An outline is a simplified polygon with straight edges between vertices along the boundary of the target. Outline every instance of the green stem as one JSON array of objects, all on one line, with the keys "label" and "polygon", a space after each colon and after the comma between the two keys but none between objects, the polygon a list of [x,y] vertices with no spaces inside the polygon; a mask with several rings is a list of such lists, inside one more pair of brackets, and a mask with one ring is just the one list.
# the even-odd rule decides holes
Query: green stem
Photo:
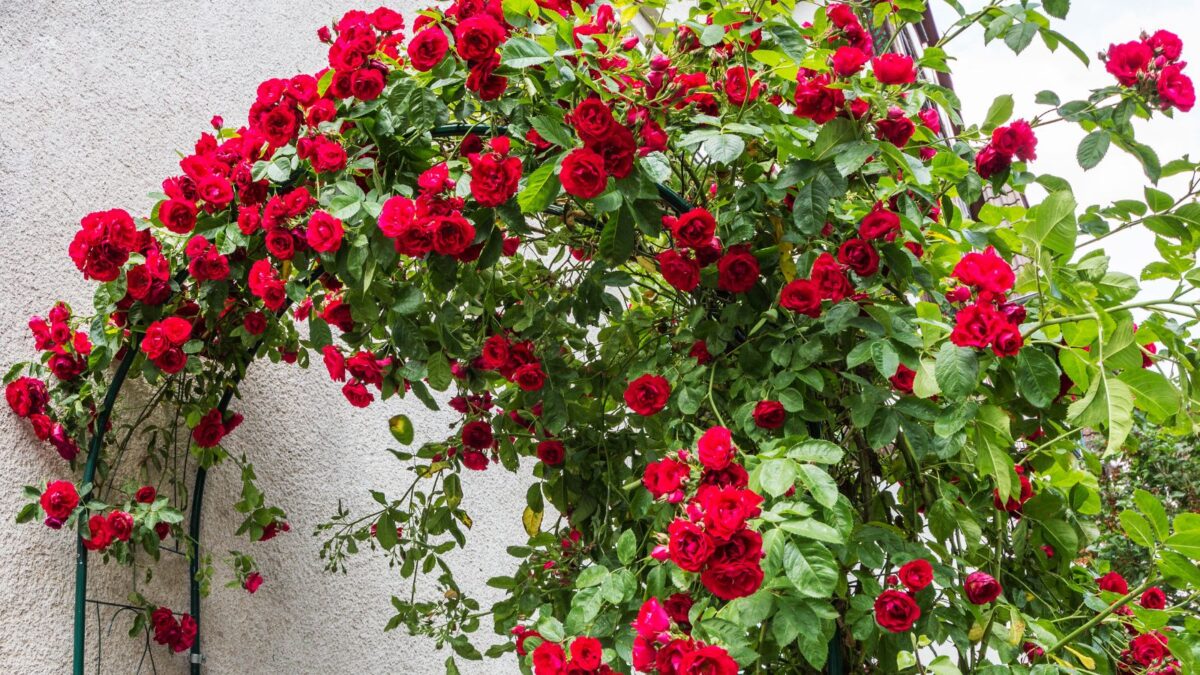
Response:
[{"label": "green stem", "polygon": [[1046,657],[1069,644],[1081,635],[1097,625],[1109,616],[1153,586],[1156,580],[1156,574],[1152,574],[1142,585],[1131,591],[1075,630],[1069,633],[1055,644],[1044,649]]}]

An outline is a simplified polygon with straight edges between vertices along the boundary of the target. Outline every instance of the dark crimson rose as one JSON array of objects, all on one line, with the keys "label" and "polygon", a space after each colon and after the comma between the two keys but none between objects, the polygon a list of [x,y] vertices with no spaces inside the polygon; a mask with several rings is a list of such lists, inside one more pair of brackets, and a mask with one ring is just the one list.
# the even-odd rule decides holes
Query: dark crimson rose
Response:
[{"label": "dark crimson rose", "polygon": [[23,376],[14,380],[7,385],[5,391],[6,400],[11,409],[20,417],[30,417],[31,415],[43,413],[49,400],[45,383],[39,379]]},{"label": "dark crimson rose", "polygon": [[1000,153],[993,145],[988,144],[976,155],[975,162],[976,170],[982,178],[987,179],[1008,169],[1011,165],[1011,156]]},{"label": "dark crimson rose", "polygon": [[639,415],[646,416],[654,415],[663,409],[666,405],[671,392],[671,388],[667,380],[662,376],[646,374],[637,378],[629,383],[624,393],[624,401],[629,408]]},{"label": "dark crimson rose", "polygon": [[228,277],[230,270],[227,257],[220,254],[216,246],[212,244],[202,236],[196,235],[187,243],[186,254],[190,257],[189,268],[189,274],[198,281],[221,281]]},{"label": "dark crimson rose", "polygon": [[456,213],[449,216],[440,216],[432,218],[432,248],[436,253],[452,257],[457,256],[465,252],[474,240],[476,233],[474,226],[468,220]]},{"label": "dark crimson rose", "polygon": [[857,27],[861,25],[853,9],[847,5],[842,3],[836,3],[828,6],[826,10],[829,21],[834,25],[844,30],[848,28]]},{"label": "dark crimson rose", "polygon": [[1158,95],[1165,107],[1173,107],[1178,109],[1182,112],[1188,112],[1195,106],[1196,96],[1194,86],[1190,78],[1182,73],[1183,64],[1173,64],[1165,67],[1159,75],[1156,85]]},{"label": "dark crimson rose", "polygon": [[964,307],[958,311],[955,317],[955,327],[950,336],[950,340],[956,345],[962,347],[984,348],[990,343],[997,328],[1001,323],[1005,323],[1003,316],[989,305],[976,304]]},{"label": "dark crimson rose", "polygon": [[922,109],[918,114],[919,118],[926,127],[935,135],[940,134],[941,130],[941,120],[936,108],[930,107]]},{"label": "dark crimson rose", "polygon": [[139,488],[135,494],[135,502],[146,504],[151,504],[156,500],[157,496],[156,489],[152,486],[147,485]]},{"label": "dark crimson rose", "polygon": [[461,456],[463,465],[470,470],[479,471],[486,470],[489,463],[488,457],[482,452],[470,449],[464,449]]},{"label": "dark crimson rose", "polygon": [[218,175],[211,174],[201,177],[197,182],[196,187],[199,198],[216,208],[222,208],[229,204],[233,197],[232,187],[228,180]]},{"label": "dark crimson rose", "polygon": [[544,641],[534,649],[532,657],[533,666],[535,675],[560,675],[564,670],[566,659],[563,649],[559,644],[548,641]]},{"label": "dark crimson rose", "polygon": [[692,522],[676,518],[668,527],[669,547],[670,559],[683,570],[691,572],[697,572],[701,570],[715,550],[714,542],[705,532]]},{"label": "dark crimson rose", "polygon": [[40,497],[40,505],[48,517],[54,519],[60,523],[68,518],[79,504],[79,497],[74,484],[68,481],[55,481],[47,483],[46,489]]},{"label": "dark crimson rose", "polygon": [[443,30],[437,27],[429,27],[418,33],[413,37],[408,46],[407,51],[410,61],[415,69],[422,72],[431,70],[443,61],[449,46],[448,40]]},{"label": "dark crimson rose", "polygon": [[267,321],[265,316],[262,312],[254,311],[246,314],[243,319],[243,327],[246,332],[251,335],[260,335],[267,329]]},{"label": "dark crimson rose", "polygon": [[679,668],[687,654],[696,649],[696,645],[691,639],[675,639],[660,648],[657,654],[655,665],[660,674],[672,673],[677,675],[681,672]]},{"label": "dark crimson rose", "polygon": [[744,527],[747,519],[757,517],[760,512],[761,496],[749,490],[738,488],[725,488],[705,487],[697,497],[704,509],[704,518],[705,532],[716,540],[723,541],[727,540]]},{"label": "dark crimson rose", "polygon": [[991,144],[997,152],[1009,156],[1016,156],[1023,161],[1028,161],[1036,159],[1037,138],[1029,124],[1023,120],[1017,120],[1009,125],[995,129],[992,134]]},{"label": "dark crimson rose", "polygon": [[544,385],[546,377],[540,363],[535,362],[522,365],[514,371],[512,380],[524,391],[536,391],[541,389]]},{"label": "dark crimson rose", "polygon": [[90,537],[83,541],[84,546],[87,550],[94,551],[102,551],[108,547],[113,541],[113,533],[109,530],[107,522],[104,517],[98,514],[94,514],[88,520],[88,529]]},{"label": "dark crimson rose", "polygon": [[866,240],[884,239],[889,242],[894,240],[901,227],[899,215],[885,208],[881,202],[877,202],[872,209],[861,222],[859,228],[860,235]]},{"label": "dark crimson rose", "polygon": [[1153,51],[1151,47],[1139,40],[1118,45],[1111,45],[1106,55],[1106,70],[1115,77],[1121,85],[1131,87],[1137,84],[1139,74],[1145,72],[1153,57]]},{"label": "dark crimson rose", "polygon": [[1098,578],[1097,581],[1098,586],[1101,590],[1124,595],[1129,592],[1128,583],[1122,575],[1114,571],[1112,571]]},{"label": "dark crimson rose", "polygon": [[843,243],[838,249],[837,260],[860,276],[864,277],[872,275],[878,270],[879,262],[879,255],[871,244],[864,239],[852,238]]},{"label": "dark crimson rose", "polygon": [[990,342],[993,352],[1000,357],[1015,356],[1023,345],[1023,338],[1017,326],[1003,320],[996,323]]},{"label": "dark crimson rose", "polygon": [[686,629],[690,627],[689,614],[694,602],[690,595],[681,592],[670,595],[664,604],[665,609],[673,621],[681,627]]},{"label": "dark crimson rose", "polygon": [[345,169],[348,159],[345,149],[339,144],[335,142],[326,142],[317,144],[310,158],[314,170],[320,173],[333,173]]},{"label": "dark crimson rose", "polygon": [[903,364],[899,364],[895,373],[889,380],[893,387],[899,391],[906,394],[912,394],[916,372]]},{"label": "dark crimson rose", "polygon": [[795,114],[800,117],[808,118],[819,124],[827,123],[836,117],[842,110],[845,104],[845,96],[842,90],[828,87],[829,79],[825,74],[817,77],[799,82],[795,96]]},{"label": "dark crimson rose", "polygon": [[862,50],[851,46],[842,46],[837,49],[831,60],[834,71],[840,76],[847,77],[859,72],[868,60],[870,60],[870,56]]},{"label": "dark crimson rose", "polygon": [[570,646],[572,663],[585,671],[593,671],[601,665],[602,649],[601,643],[595,638],[582,636],[574,639]]},{"label": "dark crimson rose", "polygon": [[964,284],[985,292],[996,294],[1007,293],[1014,285],[1015,275],[1009,263],[996,253],[995,248],[989,246],[983,253],[973,252],[966,254],[955,266],[951,275]]},{"label": "dark crimson rose", "polygon": [[690,292],[698,286],[700,281],[700,266],[696,261],[686,254],[682,254],[674,249],[668,249],[657,256],[662,276],[672,287],[683,292]]},{"label": "dark crimson rose", "polygon": [[507,364],[510,356],[510,345],[508,339],[502,335],[492,335],[485,340],[481,350],[481,354],[477,362],[479,367],[488,370],[498,370]]},{"label": "dark crimson rose", "polygon": [[967,598],[972,604],[981,605],[991,603],[999,597],[1002,591],[1000,583],[993,576],[981,571],[976,571],[967,576],[964,584],[964,588]]},{"label": "dark crimson rose", "polygon": [[461,434],[462,441],[465,446],[477,449],[486,449],[491,448],[494,444],[494,437],[492,427],[487,422],[481,421],[473,421],[464,425]]},{"label": "dark crimson rose", "polygon": [[698,459],[705,468],[717,471],[722,470],[731,463],[736,453],[731,438],[730,430],[721,426],[715,426],[708,429],[701,437],[698,442]]},{"label": "dark crimson rose", "polygon": [[473,154],[468,157],[471,167],[471,195],[481,206],[496,207],[504,204],[516,193],[522,173],[521,160],[517,157],[507,157],[495,151],[483,154]]},{"label": "dark crimson rose", "polygon": [[685,463],[669,458],[649,463],[646,467],[642,481],[645,488],[657,499],[670,495],[681,489],[683,483],[690,475],[690,467]]},{"label": "dark crimson rose", "polygon": [[916,592],[921,590],[929,586],[933,579],[933,570],[931,565],[926,559],[915,559],[902,566],[898,572],[898,576],[901,582],[909,591]]},{"label": "dark crimson rose", "polygon": [[560,179],[565,190],[569,193],[582,199],[591,199],[603,193],[607,185],[608,174],[605,169],[605,162],[602,156],[587,148],[578,148],[569,152],[562,162],[560,173]]},{"label": "dark crimson rose", "polygon": [[763,572],[758,562],[741,561],[711,565],[701,572],[701,581],[707,589],[719,598],[727,601],[751,595],[761,586],[763,579]]},{"label": "dark crimson rose", "polygon": [[902,633],[911,629],[921,615],[921,611],[915,600],[906,594],[895,590],[885,590],[877,598],[874,604],[875,621],[882,627],[892,633]]},{"label": "dark crimson rose", "polygon": [[736,106],[743,106],[756,100],[762,91],[762,82],[755,80],[756,75],[755,71],[746,69],[742,66],[736,66],[727,71],[723,85],[723,89],[730,102]]},{"label": "dark crimson rose", "polygon": [[894,107],[889,109],[887,117],[876,121],[876,137],[881,140],[886,140],[898,147],[904,147],[915,133],[915,126],[903,110]]},{"label": "dark crimson rose", "polygon": [[815,283],[806,279],[797,279],[788,283],[781,289],[780,304],[786,309],[818,319],[821,313],[821,303],[820,290]]},{"label": "dark crimson rose", "polygon": [[752,416],[755,423],[759,428],[768,429],[778,429],[783,425],[786,420],[786,412],[783,406],[779,401],[769,400],[765,400],[757,403],[753,411]]},{"label": "dark crimson rose", "polygon": [[1142,594],[1139,600],[1139,604],[1144,608],[1158,610],[1166,609],[1166,597],[1164,592],[1159,587],[1151,587]]},{"label": "dark crimson rose", "polygon": [[626,178],[632,171],[634,158],[637,148],[636,141],[630,131],[622,126],[617,126],[608,139],[590,144],[587,147],[600,155],[604,160],[604,168],[607,173],[617,179]]},{"label": "dark crimson rose", "polygon": [[494,53],[489,58],[471,65],[466,82],[467,89],[477,94],[482,101],[489,101],[498,99],[506,89],[508,78],[494,74],[495,69],[499,64],[499,55]]},{"label": "dark crimson rose", "polygon": [[717,263],[718,271],[718,287],[722,290],[733,293],[743,293],[751,289],[759,278],[760,270],[758,261],[750,251],[748,246],[738,245],[729,248]]},{"label": "dark crimson rose", "polygon": [[192,431],[192,439],[198,447],[205,448],[214,447],[220,443],[226,432],[224,421],[220,410],[213,408],[203,416],[198,424]]},{"label": "dark crimson rose", "polygon": [[326,345],[323,349],[323,361],[326,368],[331,379],[335,381],[344,381],[346,376],[346,361],[344,356],[338,348],[332,345]]},{"label": "dark crimson rose", "polygon": [[916,81],[916,71],[912,58],[906,55],[895,53],[888,53],[872,59],[872,65],[875,76],[882,84],[893,85],[912,83]]},{"label": "dark crimson rose", "polygon": [[340,247],[344,234],[343,224],[340,220],[321,210],[316,210],[310,218],[306,232],[306,240],[309,246],[318,252],[324,253],[336,251]]},{"label": "dark crimson rose", "polygon": [[159,207],[158,218],[167,229],[178,234],[186,234],[192,231],[195,226],[198,212],[194,203],[183,199],[176,198],[164,201]]},{"label": "dark crimson rose", "polygon": [[830,253],[826,252],[819,255],[814,262],[811,272],[811,278],[819,290],[821,298],[830,300],[836,303],[853,293],[853,286],[847,277],[842,267]]},{"label": "dark crimson rose", "polygon": [[694,249],[698,249],[711,243],[716,231],[716,220],[706,208],[695,208],[676,217],[664,216],[663,223],[670,231],[677,246]]},{"label": "dark crimson rose", "polygon": [[342,392],[344,396],[351,405],[355,407],[365,408],[374,400],[374,396],[369,392],[361,381],[357,380],[353,380],[346,382],[342,389]]},{"label": "dark crimson rose", "polygon": [[716,550],[709,560],[709,565],[714,565],[738,562],[751,562],[756,563],[762,559],[763,555],[761,534],[749,529],[742,529],[730,537],[728,541],[718,546]]},{"label": "dark crimson rose", "polygon": [[354,72],[351,76],[350,89],[354,97],[364,101],[374,100],[379,97],[383,90],[386,82],[386,76],[382,70],[375,68],[365,68]]},{"label": "dark crimson rose", "polygon": [[536,451],[538,459],[548,466],[558,466],[562,464],[565,456],[565,450],[563,445],[560,441],[554,440],[548,440],[538,443]]},{"label": "dark crimson rose", "polygon": [[704,365],[712,361],[712,357],[708,350],[705,340],[696,340],[689,351],[689,356],[696,360],[698,365]]},{"label": "dark crimson rose", "polygon": [[456,48],[459,55],[467,61],[478,61],[486,59],[493,55],[506,36],[505,30],[492,16],[485,14],[480,14],[460,22],[455,29]]},{"label": "dark crimson rose", "polygon": [[1142,666],[1150,666],[1160,662],[1171,655],[1167,645],[1168,639],[1164,634],[1158,631],[1153,631],[1139,635],[1131,640],[1129,646],[1129,651],[1134,660]]},{"label": "dark crimson rose", "polygon": [[114,510],[108,514],[107,521],[107,528],[114,538],[119,541],[128,541],[132,532],[134,522],[132,516],[128,513],[122,511]]},{"label": "dark crimson rose", "polygon": [[733,660],[723,648],[713,645],[708,645],[684,655],[676,672],[680,675],[737,675],[739,668],[737,662]]},{"label": "dark crimson rose", "polygon": [[295,254],[295,242],[291,231],[281,227],[274,227],[267,230],[264,241],[267,251],[274,257],[280,260],[291,260]]},{"label": "dark crimson rose", "polygon": [[596,97],[588,97],[580,102],[567,116],[566,120],[574,129],[579,137],[587,144],[603,142],[608,139],[619,125],[613,117],[612,112],[608,105]]}]

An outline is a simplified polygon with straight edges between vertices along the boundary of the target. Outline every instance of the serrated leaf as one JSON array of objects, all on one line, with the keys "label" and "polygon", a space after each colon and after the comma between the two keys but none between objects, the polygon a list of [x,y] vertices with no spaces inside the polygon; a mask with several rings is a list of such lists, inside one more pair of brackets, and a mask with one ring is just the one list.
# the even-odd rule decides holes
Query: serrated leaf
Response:
[{"label": "serrated leaf", "polygon": [[636,244],[636,229],[633,215],[628,205],[623,205],[617,212],[609,215],[606,220],[599,239],[599,250],[602,257],[614,265],[618,265],[627,261]]},{"label": "serrated leaf", "polygon": [[1043,7],[1048,15],[1057,18],[1062,19],[1066,18],[1070,8],[1070,0],[1043,0]]},{"label": "serrated leaf", "polygon": [[547,162],[528,176],[525,185],[517,195],[517,200],[522,213],[530,214],[544,211],[557,197],[560,187],[560,180],[555,174],[556,162]]},{"label": "serrated leaf", "polygon": [[1125,370],[1118,379],[1129,387],[1134,397],[1134,405],[1139,409],[1145,411],[1152,421],[1162,422],[1179,411],[1180,405],[1180,395],[1175,386],[1161,373],[1148,369]]},{"label": "serrated leaf", "polygon": [[1075,210],[1076,202],[1072,193],[1068,191],[1059,191],[1048,196],[1036,209],[1034,220],[1025,228],[1023,235],[1037,246],[1047,249],[1068,258],[1075,252],[1077,233]]},{"label": "serrated leaf", "polygon": [[745,149],[745,142],[741,137],[733,134],[722,134],[705,140],[701,145],[702,150],[712,161],[722,164],[730,164],[740,156]]},{"label": "serrated leaf", "polygon": [[515,69],[523,69],[542,64],[553,60],[553,56],[544,48],[536,42],[527,38],[517,37],[512,37],[505,42],[501,50],[501,63]]},{"label": "serrated leaf", "polygon": [[1016,381],[1019,393],[1036,408],[1047,408],[1057,396],[1060,389],[1060,372],[1053,358],[1036,348],[1028,348],[1020,350],[1017,359]]},{"label": "serrated leaf", "polygon": [[788,457],[799,462],[810,462],[826,464],[837,464],[844,457],[844,449],[829,441],[817,439],[811,439],[801,443],[787,452]]},{"label": "serrated leaf", "polygon": [[1131,510],[1124,510],[1118,516],[1123,529],[1130,540],[1143,547],[1149,548],[1153,547],[1155,540],[1154,532],[1148,520],[1139,514]]},{"label": "serrated leaf", "polygon": [[982,127],[984,131],[991,131],[1005,122],[1012,116],[1014,105],[1013,95],[1005,94],[995,98],[988,110]]},{"label": "serrated leaf", "polygon": [[950,342],[945,342],[942,346],[936,358],[934,374],[938,385],[943,393],[953,398],[961,398],[974,390],[978,377],[979,367],[978,360],[973,350],[957,346]]}]

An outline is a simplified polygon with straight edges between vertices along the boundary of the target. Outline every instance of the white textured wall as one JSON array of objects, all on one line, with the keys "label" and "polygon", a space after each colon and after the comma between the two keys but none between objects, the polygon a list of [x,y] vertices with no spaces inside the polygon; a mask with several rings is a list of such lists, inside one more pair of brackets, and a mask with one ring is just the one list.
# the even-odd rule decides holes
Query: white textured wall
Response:
[{"label": "white textured wall", "polygon": [[[0,367],[33,356],[26,320],[33,314],[44,314],[56,297],[89,308],[91,291],[67,257],[67,247],[83,213],[117,206],[144,215],[161,178],[178,172],[176,150],[188,150],[214,113],[240,125],[261,79],[317,70],[326,57],[313,32],[351,7],[373,9],[347,0],[164,1],[160,0],[2,0],[0,8],[0,238]],[[210,474],[203,539],[218,561],[231,546],[255,553],[268,581],[255,596],[222,587],[229,573],[219,564],[213,593],[203,605],[205,666],[209,673],[438,673],[447,654],[401,632],[381,633],[390,612],[388,597],[405,587],[398,575],[377,562],[357,561],[347,576],[323,573],[311,529],[334,511],[339,496],[363,510],[367,487],[398,492],[407,476],[384,449],[392,443],[385,420],[405,405],[418,428],[418,440],[444,434],[450,419],[395,401],[363,411],[349,407],[319,366],[313,370],[256,364],[231,409],[244,413],[247,422],[229,438],[229,450],[250,456],[270,501],[288,511],[294,530],[270,542],[252,545],[231,536],[237,522],[230,507],[239,488],[235,466],[222,466]],[[66,465],[5,408],[0,418],[0,673],[65,673],[70,661],[74,546],[71,536],[35,525],[15,526],[12,519],[21,504],[20,485],[65,476]],[[457,565],[466,588],[491,598],[482,580],[510,566],[502,546],[524,540],[519,521],[526,478],[495,470],[465,477],[468,507],[476,522],[470,546]],[[124,634],[128,620],[120,618],[105,645],[104,672],[135,673],[138,650]],[[154,598],[186,610],[186,587],[181,565],[166,566]],[[92,564],[98,596],[122,601],[133,580]],[[153,651],[159,672],[184,672],[186,655],[171,656],[157,645]],[[510,661],[463,667],[465,673],[515,672]]]}]

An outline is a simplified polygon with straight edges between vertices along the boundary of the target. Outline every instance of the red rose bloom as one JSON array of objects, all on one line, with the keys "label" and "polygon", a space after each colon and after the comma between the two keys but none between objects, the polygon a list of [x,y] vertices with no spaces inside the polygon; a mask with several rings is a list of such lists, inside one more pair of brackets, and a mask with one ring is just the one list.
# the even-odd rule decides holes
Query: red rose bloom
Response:
[{"label": "red rose bloom", "polygon": [[354,97],[360,100],[367,101],[373,100],[379,97],[383,90],[386,82],[386,75],[382,70],[375,68],[365,68],[354,72],[351,76],[350,83],[350,89]]},{"label": "red rose bloom", "polygon": [[538,459],[548,466],[558,466],[562,464],[565,456],[565,452],[563,444],[559,441],[555,440],[547,440],[539,443],[536,451]]},{"label": "red rose bloom", "polygon": [[194,203],[183,199],[176,198],[164,201],[159,207],[158,218],[167,229],[178,234],[186,234],[192,231],[195,226],[197,217],[197,209]]},{"label": "red rose bloom", "polygon": [[933,576],[933,570],[931,565],[926,559],[915,559],[902,566],[898,572],[898,576],[900,580],[908,590],[915,592],[919,591],[927,587],[932,582]]},{"label": "red rose bloom", "polygon": [[1023,161],[1028,161],[1036,159],[1037,138],[1029,124],[1023,120],[1017,120],[1009,125],[997,128],[993,131],[991,144],[997,152],[1010,156],[1016,156]]},{"label": "red rose bloom", "polygon": [[407,50],[410,61],[415,69],[422,72],[431,70],[442,62],[448,50],[449,45],[447,37],[441,28],[435,27],[430,27],[416,34],[409,43]]},{"label": "red rose bloom", "polygon": [[674,249],[668,249],[657,256],[662,276],[673,288],[683,292],[690,292],[698,286],[700,281],[700,265],[688,255],[682,254]]},{"label": "red rose bloom", "polygon": [[708,645],[685,654],[679,662],[679,667],[675,672],[679,675],[737,675],[739,668],[737,662],[732,659],[725,650],[718,646]]},{"label": "red rose bloom", "polygon": [[477,449],[486,449],[491,448],[494,444],[494,437],[492,428],[487,422],[479,421],[473,421],[464,425],[461,434],[462,441],[465,446]]},{"label": "red rose bloom", "polygon": [[24,376],[14,380],[7,385],[5,390],[6,400],[11,409],[20,417],[29,417],[43,412],[49,400],[44,382],[38,379]]},{"label": "red rose bloom", "polygon": [[761,586],[763,579],[763,572],[758,562],[741,561],[707,566],[701,573],[701,581],[707,589],[719,598],[727,601],[751,595]]},{"label": "red rose bloom", "polygon": [[921,615],[921,610],[915,601],[907,594],[894,590],[885,590],[877,598],[874,604],[875,621],[882,627],[892,633],[902,633],[911,629]]},{"label": "red rose bloom", "polygon": [[481,155],[475,154],[468,157],[471,167],[471,195],[481,206],[494,207],[504,204],[517,192],[518,184],[522,174],[521,161],[516,157],[507,157],[499,153],[492,152]]},{"label": "red rose bloom", "polygon": [[1010,265],[996,253],[994,247],[989,247],[982,253],[972,252],[965,255],[953,269],[952,276],[964,284],[985,292],[996,294],[1007,293],[1014,286],[1015,276]]},{"label": "red rose bloom", "polygon": [[546,377],[541,367],[541,363],[528,363],[517,368],[513,375],[513,381],[524,391],[536,391],[541,389],[544,385]]},{"label": "red rose bloom", "polygon": [[681,489],[683,483],[690,475],[690,467],[686,464],[670,458],[649,463],[646,467],[642,481],[645,488],[657,499],[667,496]]},{"label": "red rose bloom", "polygon": [[1111,45],[1106,56],[1106,70],[1115,77],[1121,85],[1129,87],[1137,84],[1138,76],[1146,70],[1153,56],[1151,47],[1139,41],[1134,41],[1118,45]]},{"label": "red rose bloom", "polygon": [[79,497],[74,484],[68,481],[55,481],[47,483],[46,490],[40,495],[40,504],[47,517],[55,520],[60,523],[68,518],[79,504]]},{"label": "red rose bloom", "polygon": [[192,439],[198,447],[209,448],[214,447],[220,443],[226,433],[226,427],[220,410],[213,408],[203,416],[198,424],[192,431]]},{"label": "red rose bloom", "polygon": [[1023,345],[1023,338],[1017,326],[1004,320],[996,325],[990,341],[993,352],[1000,357],[1015,356]]},{"label": "red rose bloom", "polygon": [[836,303],[853,293],[853,287],[840,264],[828,253],[821,253],[814,262],[811,272],[811,278],[818,288],[821,298],[830,300]]},{"label": "red rose bloom", "polygon": [[157,496],[156,489],[152,486],[147,485],[139,488],[135,494],[135,502],[146,504],[151,504],[156,500]]},{"label": "red rose bloom", "polygon": [[998,327],[1005,322],[1003,316],[989,305],[974,304],[964,307],[957,312],[955,319],[955,326],[950,336],[951,342],[960,347],[984,348],[990,343]]},{"label": "red rose bloom", "polygon": [[683,570],[691,572],[700,572],[716,548],[707,534],[692,522],[676,518],[668,527],[669,547],[670,559]]},{"label": "red rose bloom", "polygon": [[747,519],[757,517],[760,512],[761,496],[748,490],[740,488],[720,488],[710,487],[702,490],[698,498],[704,510],[705,533],[719,541],[726,541],[744,527]]},{"label": "red rose bloom", "polygon": [[1156,85],[1156,90],[1165,108],[1173,107],[1178,109],[1182,112],[1189,112],[1194,106],[1196,98],[1193,82],[1188,76],[1182,73],[1183,64],[1173,64],[1165,67],[1159,75]]},{"label": "red rose bloom", "polygon": [[467,61],[480,61],[491,57],[506,37],[505,30],[490,14],[479,14],[460,22],[455,30],[456,49],[459,55]]},{"label": "red rose bloom", "polygon": [[812,281],[805,279],[797,279],[788,283],[781,289],[780,304],[786,309],[815,318],[819,318],[821,311],[821,304],[820,289]]},{"label": "red rose bloom", "polygon": [[565,190],[569,193],[582,199],[592,199],[603,193],[607,185],[608,174],[605,169],[605,162],[602,156],[587,148],[578,148],[568,153],[561,164],[560,179]]},{"label": "red rose bloom", "polygon": [[795,115],[813,120],[816,124],[824,124],[835,118],[842,110],[845,104],[845,96],[842,90],[828,87],[829,80],[827,76],[823,75],[800,82],[797,88],[795,96]]},{"label": "red rose bloom", "polygon": [[1097,579],[1097,583],[1100,590],[1107,591],[1123,595],[1127,594],[1129,591],[1128,583],[1122,575],[1114,571],[1106,574]]},{"label": "red rose bloom", "polygon": [[566,660],[562,647],[556,643],[544,641],[534,649],[532,657],[534,675],[559,675],[564,672]]},{"label": "red rose bloom", "polygon": [[592,671],[600,667],[602,654],[602,646],[598,639],[582,636],[574,639],[570,645],[571,661],[572,665],[587,671]]},{"label": "red rose bloom", "polygon": [[727,71],[723,86],[724,91],[731,104],[738,106],[743,106],[757,99],[762,89],[762,83],[755,80],[756,72],[737,65]]},{"label": "red rose bloom", "polygon": [[1011,156],[997,151],[995,147],[988,143],[976,156],[975,161],[976,172],[984,179],[989,179],[993,176],[1007,170],[1011,165]]},{"label": "red rose bloom", "polygon": [[847,77],[859,72],[861,69],[870,58],[868,54],[862,50],[851,46],[842,46],[837,49],[831,60],[834,71],[840,76]]},{"label": "red rose bloom", "polygon": [[263,578],[259,572],[251,572],[246,578],[243,583],[243,587],[249,594],[254,594],[263,583]]},{"label": "red rose bloom", "polygon": [[967,598],[972,604],[981,605],[991,603],[999,597],[1002,591],[1000,583],[993,576],[981,571],[977,571],[968,575],[964,584],[964,588]]},{"label": "red rose bloom", "polygon": [[878,270],[879,262],[879,255],[870,243],[864,239],[852,238],[843,243],[839,248],[837,256],[838,262],[844,265],[862,277],[873,275]]},{"label": "red rose bloom", "polygon": [[1166,608],[1166,597],[1161,588],[1155,587],[1151,587],[1144,592],[1139,600],[1139,604],[1144,608],[1156,610],[1161,610]]},{"label": "red rose bloom", "polygon": [[1158,30],[1143,42],[1155,52],[1162,55],[1169,61],[1175,61],[1180,58],[1182,52],[1183,44],[1180,38],[1175,34],[1166,30]]},{"label": "red rose bloom", "polygon": [[753,411],[752,416],[755,423],[759,428],[768,429],[777,429],[781,427],[786,420],[786,411],[780,402],[772,400],[765,400],[757,403]]},{"label": "red rose bloom", "polygon": [[915,380],[915,372],[903,364],[899,364],[896,372],[889,380],[893,387],[899,391],[906,394],[912,394]]},{"label": "red rose bloom", "polygon": [[697,249],[710,244],[716,232],[716,220],[708,210],[703,208],[695,208],[677,217],[665,216],[662,223],[667,226],[675,240],[675,245],[686,248]]},{"label": "red rose bloom", "polygon": [[1143,666],[1151,666],[1171,656],[1167,644],[1169,639],[1159,631],[1154,631],[1139,635],[1131,640],[1129,646],[1129,653],[1137,663]]},{"label": "red rose bloom", "polygon": [[639,415],[648,416],[656,414],[666,406],[671,390],[669,383],[665,378],[657,375],[645,374],[629,383],[624,393],[624,401],[629,408]]},{"label": "red rose bloom", "polygon": [[107,527],[113,538],[119,541],[128,541],[131,535],[134,523],[132,516],[128,513],[115,510],[110,512],[107,518]]},{"label": "red rose bloom", "polygon": [[722,290],[733,293],[743,293],[749,291],[757,281],[760,273],[759,263],[746,245],[738,245],[730,248],[717,263],[718,271],[718,287]]},{"label": "red rose bloom", "polygon": [[889,109],[887,117],[876,121],[876,137],[881,140],[886,140],[898,147],[904,147],[915,133],[915,126],[903,110],[894,107]]},{"label": "red rose bloom", "polygon": [[894,240],[901,227],[899,215],[885,208],[881,202],[877,202],[872,209],[864,218],[860,224],[859,229],[860,235],[866,240],[884,239],[889,242]]},{"label": "red rose bloom", "polygon": [[449,216],[441,216],[433,218],[432,229],[432,248],[437,253],[451,257],[458,256],[465,252],[474,240],[476,233],[474,226],[461,215],[454,214]]},{"label": "red rose bloom", "polygon": [[730,430],[721,426],[716,426],[707,430],[698,441],[698,459],[705,468],[717,471],[722,470],[731,463],[735,455],[736,451],[732,443]]},{"label": "red rose bloom", "polygon": [[344,234],[342,222],[326,212],[318,210],[314,212],[310,218],[306,233],[306,240],[309,246],[318,252],[334,252],[340,247]]},{"label": "red rose bloom", "polygon": [[611,110],[607,104],[597,97],[590,97],[583,100],[567,115],[566,120],[574,129],[579,137],[587,144],[599,143],[608,140],[619,125],[613,117]]},{"label": "red rose bloom", "polygon": [[906,55],[895,53],[888,53],[872,59],[872,65],[875,76],[882,83],[888,85],[896,85],[916,82],[916,71],[912,58]]}]

